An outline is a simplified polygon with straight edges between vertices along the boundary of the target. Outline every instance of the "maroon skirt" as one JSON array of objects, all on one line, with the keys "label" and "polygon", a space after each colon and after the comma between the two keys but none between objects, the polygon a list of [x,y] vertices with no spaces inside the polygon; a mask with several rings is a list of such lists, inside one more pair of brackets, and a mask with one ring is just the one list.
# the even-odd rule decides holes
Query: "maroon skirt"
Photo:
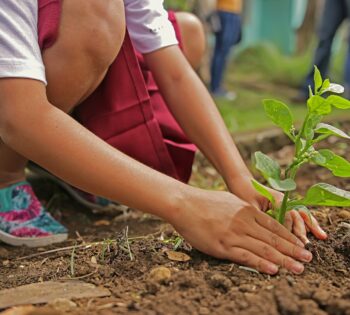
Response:
[{"label": "maroon skirt", "polygon": [[[134,49],[128,33],[126,33],[125,39],[117,58],[111,66],[102,82],[92,95],[76,108],[74,115],[77,120],[88,129],[114,147],[135,159],[161,172],[184,182],[188,181],[191,174],[193,160],[196,148],[188,139],[170,112],[153,78],[152,74],[147,68],[141,54],[137,53]],[[39,6],[39,16],[38,27],[40,48],[44,50],[52,45],[57,38],[61,12],[61,0],[38,0]],[[181,37],[174,13],[170,12],[168,17],[174,26],[179,42],[181,43]]]}]

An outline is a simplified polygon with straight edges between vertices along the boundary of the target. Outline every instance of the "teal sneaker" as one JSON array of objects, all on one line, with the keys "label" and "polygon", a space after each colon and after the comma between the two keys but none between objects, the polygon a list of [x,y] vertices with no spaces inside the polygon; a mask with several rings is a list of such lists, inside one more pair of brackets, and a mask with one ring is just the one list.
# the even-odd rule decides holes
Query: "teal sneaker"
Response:
[{"label": "teal sneaker", "polygon": [[67,229],[54,219],[44,208],[36,196],[29,182],[23,181],[2,189],[0,189],[0,241],[15,246],[41,247],[66,240],[68,236]]}]

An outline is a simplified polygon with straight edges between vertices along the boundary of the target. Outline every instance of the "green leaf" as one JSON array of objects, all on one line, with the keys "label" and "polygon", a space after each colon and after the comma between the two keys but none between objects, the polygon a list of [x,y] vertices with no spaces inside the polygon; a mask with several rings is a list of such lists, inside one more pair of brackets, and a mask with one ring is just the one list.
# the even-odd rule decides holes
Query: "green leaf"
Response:
[{"label": "green leaf", "polygon": [[260,194],[268,199],[271,203],[273,207],[274,209],[276,204],[275,199],[271,193],[267,190],[265,186],[264,186],[254,179],[252,179],[252,183],[254,187]]},{"label": "green leaf", "polygon": [[306,140],[308,140],[308,141],[313,139],[314,137],[314,130],[313,125],[311,120],[310,119],[306,122],[305,126],[304,131],[303,133]]},{"label": "green leaf", "polygon": [[254,153],[254,157],[255,165],[256,169],[260,171],[266,180],[270,179],[268,178],[280,179],[280,175],[281,171],[279,164],[268,156],[259,151]]},{"label": "green leaf", "polygon": [[342,138],[350,139],[350,136],[341,130],[335,127],[328,124],[323,123],[319,123],[316,127],[315,132],[319,134],[323,134],[331,136],[332,135]]},{"label": "green leaf", "polygon": [[290,204],[292,206],[296,205],[315,206],[329,206],[346,207],[350,207],[350,192],[346,191],[325,183],[320,183],[313,186],[308,190],[305,198],[301,200],[291,201]]},{"label": "green leaf", "polygon": [[309,94],[309,98],[310,98],[314,95],[312,89],[310,85],[308,86]]},{"label": "green leaf", "polygon": [[350,109],[350,101],[337,95],[332,95],[327,98],[327,102],[333,106],[339,109]]},{"label": "green leaf", "polygon": [[288,202],[287,205],[287,211],[294,210],[298,211],[301,210],[305,211],[309,211],[309,210],[306,206],[302,205],[295,205],[290,203],[293,202],[293,201],[290,202]]},{"label": "green leaf", "polygon": [[312,161],[316,164],[322,166],[327,162],[327,159],[319,152],[317,152],[315,156],[312,157]]},{"label": "green leaf", "polygon": [[271,187],[276,190],[281,191],[292,191],[296,189],[296,184],[294,180],[290,178],[283,180],[272,178],[268,178],[267,180]]},{"label": "green leaf", "polygon": [[322,86],[323,81],[322,78],[321,74],[318,68],[316,67],[318,66],[314,66],[314,79],[315,91],[315,95],[317,92]]},{"label": "green leaf", "polygon": [[332,108],[329,102],[324,98],[320,96],[316,95],[314,95],[308,99],[307,103],[309,110],[309,112],[314,114],[321,115],[326,115],[331,113],[332,109]]},{"label": "green leaf", "polygon": [[314,130],[317,124],[322,120],[323,116],[316,114],[310,114],[308,120],[306,121],[303,133],[304,138],[307,140],[312,140],[314,137]]},{"label": "green leaf", "polygon": [[266,210],[266,214],[275,219],[276,219],[275,216],[275,212],[271,209],[267,211]]},{"label": "green leaf", "polygon": [[296,151],[299,152],[305,149],[306,145],[307,144],[305,139],[301,138],[300,137],[299,141],[296,142]]},{"label": "green leaf", "polygon": [[293,117],[291,112],[288,106],[280,101],[269,99],[263,101],[265,111],[268,117],[278,126],[283,129],[283,130],[287,135],[291,136],[291,130],[293,126]]},{"label": "green leaf", "polygon": [[329,79],[325,79],[322,85],[321,91],[324,92],[328,91],[327,90],[330,86],[330,81]]},{"label": "green leaf", "polygon": [[313,160],[315,163],[328,169],[332,172],[334,176],[343,177],[350,177],[350,164],[347,160],[327,149],[323,149],[318,152],[319,156],[323,158],[323,160],[316,156]]}]

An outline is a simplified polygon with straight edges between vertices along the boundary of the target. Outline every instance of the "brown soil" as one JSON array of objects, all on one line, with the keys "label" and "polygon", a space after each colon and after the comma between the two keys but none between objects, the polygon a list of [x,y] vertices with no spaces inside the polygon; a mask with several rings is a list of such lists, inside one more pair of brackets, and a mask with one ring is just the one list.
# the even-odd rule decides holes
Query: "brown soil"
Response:
[{"label": "brown soil", "polygon": [[[43,249],[13,248],[4,245],[0,246],[0,288],[12,288],[20,285],[52,280],[79,278],[84,281],[109,288],[112,297],[73,301],[78,305],[61,314],[193,314],[244,314],[319,315],[323,314],[342,315],[350,315],[350,229],[346,223],[350,223],[350,209],[323,208],[314,213],[321,222],[329,234],[329,239],[323,242],[313,240],[312,248],[315,258],[312,263],[308,264],[303,275],[295,276],[284,270],[274,277],[253,272],[226,261],[216,260],[198,252],[185,243],[180,244],[177,250],[190,256],[191,260],[185,262],[170,260],[166,252],[173,249],[178,240],[172,228],[156,218],[133,212],[133,216],[126,221],[89,213],[62,195],[61,191],[50,183],[40,184],[38,192],[43,200],[49,200],[51,210],[71,231],[70,240],[62,244]],[[328,172],[314,167],[309,167],[302,171],[299,181],[301,193],[314,182],[325,181],[350,190],[350,179],[333,179]],[[200,186],[223,188],[222,183],[213,169],[204,160],[198,159],[192,182]],[[74,253],[70,250],[23,259],[18,258],[28,255],[41,253],[45,250],[99,241],[105,242],[86,248],[75,248]],[[290,146],[272,154],[283,163],[290,154]],[[337,150],[350,157],[350,149],[342,144],[336,144]]]}]

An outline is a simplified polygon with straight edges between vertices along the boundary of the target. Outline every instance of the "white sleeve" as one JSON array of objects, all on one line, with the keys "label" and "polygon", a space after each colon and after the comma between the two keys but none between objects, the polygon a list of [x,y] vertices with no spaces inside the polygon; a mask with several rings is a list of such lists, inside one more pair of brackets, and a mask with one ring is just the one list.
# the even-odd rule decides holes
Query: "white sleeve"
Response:
[{"label": "white sleeve", "polygon": [[21,78],[29,78],[39,80],[46,84],[45,71],[38,42],[38,32],[37,28],[38,16],[38,2],[31,0],[1,0],[0,11],[0,78],[12,77]]},{"label": "white sleeve", "polygon": [[178,44],[178,43],[174,29],[171,23],[168,19],[168,14],[163,5],[163,0],[124,0],[126,15],[126,22],[129,33],[133,43],[137,50],[142,53],[148,53],[164,47]]}]

